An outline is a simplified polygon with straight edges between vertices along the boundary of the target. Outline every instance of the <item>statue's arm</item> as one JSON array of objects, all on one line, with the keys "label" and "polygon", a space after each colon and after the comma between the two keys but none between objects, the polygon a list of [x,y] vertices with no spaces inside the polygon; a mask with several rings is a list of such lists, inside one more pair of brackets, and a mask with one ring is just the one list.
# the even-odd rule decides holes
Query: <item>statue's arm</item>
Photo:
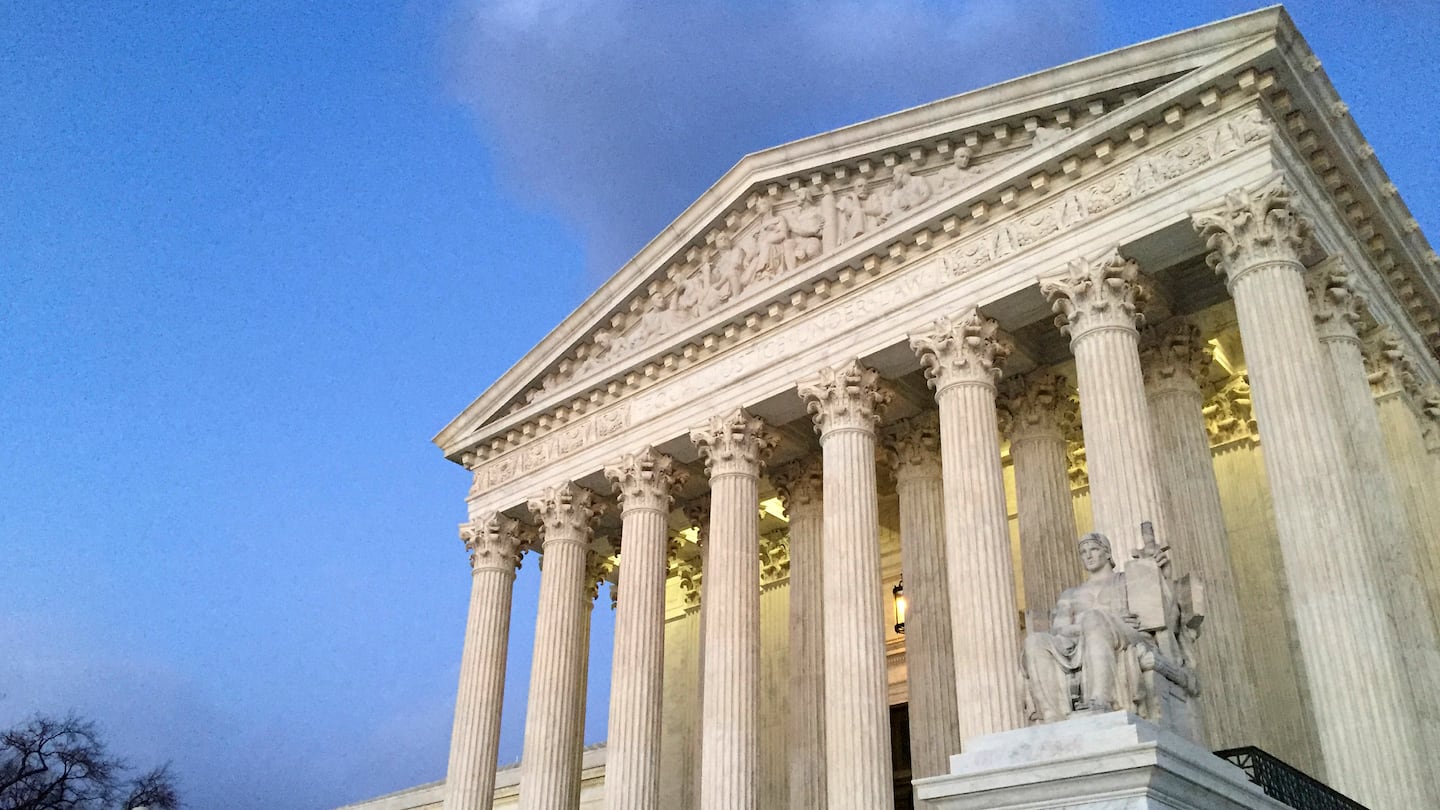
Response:
[{"label": "statue's arm", "polygon": [[1077,625],[1073,601],[1063,596],[1057,601],[1055,609],[1052,614],[1051,629],[1052,634],[1066,636],[1075,636],[1079,634],[1079,629]]}]

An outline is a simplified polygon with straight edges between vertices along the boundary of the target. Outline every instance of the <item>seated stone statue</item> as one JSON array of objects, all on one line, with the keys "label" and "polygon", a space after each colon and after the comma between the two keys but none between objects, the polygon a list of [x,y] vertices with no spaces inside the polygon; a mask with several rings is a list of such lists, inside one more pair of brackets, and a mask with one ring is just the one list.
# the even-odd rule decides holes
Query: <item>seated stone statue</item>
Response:
[{"label": "seated stone statue", "polygon": [[1079,540],[1080,559],[1088,574],[1087,582],[1063,591],[1057,601],[1049,632],[1034,632],[1026,638],[1022,661],[1027,693],[1027,707],[1032,721],[1047,723],[1063,720],[1077,712],[1129,711],[1198,741],[1200,736],[1192,700],[1200,691],[1192,666],[1191,645],[1203,615],[1199,582],[1187,576],[1177,584],[1170,579],[1168,551],[1155,543],[1146,523],[1146,544],[1124,573],[1115,571],[1110,542],[1102,533],[1089,533]]}]

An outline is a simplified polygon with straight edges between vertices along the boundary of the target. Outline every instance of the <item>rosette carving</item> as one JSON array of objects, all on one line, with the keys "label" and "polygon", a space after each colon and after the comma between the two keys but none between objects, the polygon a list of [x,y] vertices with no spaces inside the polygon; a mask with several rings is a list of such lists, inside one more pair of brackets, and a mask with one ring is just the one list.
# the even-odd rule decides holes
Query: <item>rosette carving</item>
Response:
[{"label": "rosette carving", "polygon": [[1078,417],[1074,392],[1066,377],[1047,369],[1005,381],[1000,393],[1000,407],[1008,416],[1006,434],[1013,444],[1035,438],[1063,438],[1069,427]]},{"label": "rosette carving", "polygon": [[1203,338],[1199,327],[1185,318],[1173,318],[1165,322],[1145,329],[1142,335],[1140,356],[1146,388],[1151,392],[1180,392],[1201,395],[1201,387],[1207,379],[1213,360],[1213,350]]},{"label": "rosette carving", "polygon": [[797,390],[812,417],[816,431],[821,435],[838,430],[858,430],[873,433],[894,393],[883,384],[877,371],[864,367],[856,359],[838,368],[822,368],[815,377],[797,384]]},{"label": "rosette carving", "polygon": [[1292,190],[1277,176],[1255,189],[1241,189],[1228,193],[1220,206],[1191,214],[1192,224],[1211,251],[1207,258],[1208,266],[1227,277],[1227,283],[1232,285],[1248,271],[1268,263],[1280,261],[1298,263],[1300,253],[1310,232],[1309,222],[1295,210]]},{"label": "rosette carving", "polygon": [[1351,274],[1341,258],[1337,255],[1317,264],[1306,273],[1305,282],[1319,340],[1341,340],[1358,341],[1358,331],[1365,302],[1364,296],[1354,288]]},{"label": "rosette carving", "polygon": [[606,467],[603,472],[620,498],[622,511],[645,510],[668,512],[672,503],[674,491],[685,484],[690,474],[678,466],[670,456],[658,452],[652,447],[647,447],[637,453],[624,455],[617,464]]},{"label": "rosette carving", "polygon": [[484,570],[514,571],[520,567],[522,558],[529,545],[530,539],[522,529],[520,522],[499,512],[489,512],[472,521],[459,525],[460,536],[469,554],[470,563],[473,571]]},{"label": "rosette carving", "polygon": [[1056,316],[1055,323],[1062,333],[1071,337],[1072,344],[1096,329],[1137,329],[1143,320],[1140,310],[1149,299],[1148,289],[1142,281],[1138,265],[1133,260],[1122,257],[1117,248],[1103,258],[1094,261],[1084,258],[1072,260],[1064,272],[1040,281],[1040,291],[1051,304]]},{"label": "rosette carving", "polygon": [[728,474],[758,475],[759,469],[769,457],[777,442],[777,438],[760,418],[753,416],[743,408],[738,408],[726,416],[713,416],[708,425],[691,431],[690,438],[697,446],[706,464],[707,473],[712,477]]},{"label": "rosette carving", "polygon": [[550,488],[540,495],[528,501],[528,510],[540,521],[542,528],[543,544],[547,545],[553,542],[563,542],[588,543],[592,533],[594,519],[603,511],[593,492],[570,482],[566,482],[559,486]]},{"label": "rosette carving", "polygon": [[959,316],[937,318],[929,332],[910,336],[910,345],[918,356],[930,385],[937,393],[957,384],[981,384],[993,387],[1001,375],[1003,362],[1012,353],[1012,346],[1001,334],[998,322],[979,313],[977,308],[971,307]]}]

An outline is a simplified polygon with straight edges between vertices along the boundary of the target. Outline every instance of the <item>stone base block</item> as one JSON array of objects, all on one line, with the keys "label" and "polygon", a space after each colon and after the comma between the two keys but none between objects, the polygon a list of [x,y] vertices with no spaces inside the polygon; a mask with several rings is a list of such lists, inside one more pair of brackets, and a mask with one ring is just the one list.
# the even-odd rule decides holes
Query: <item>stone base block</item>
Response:
[{"label": "stone base block", "polygon": [[938,810],[1150,810],[1289,810],[1286,806],[1266,796],[1239,769],[1197,745],[1125,711],[1091,715],[1077,715],[1063,722],[977,737],[966,742],[964,753],[951,756],[949,775],[915,780],[915,796]]}]

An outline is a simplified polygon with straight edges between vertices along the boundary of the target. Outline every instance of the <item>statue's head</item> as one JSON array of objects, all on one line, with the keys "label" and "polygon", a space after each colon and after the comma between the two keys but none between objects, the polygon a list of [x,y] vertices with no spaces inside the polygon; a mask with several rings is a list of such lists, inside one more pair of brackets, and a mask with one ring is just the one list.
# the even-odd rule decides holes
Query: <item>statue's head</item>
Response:
[{"label": "statue's head", "polygon": [[1099,532],[1091,532],[1081,537],[1078,542],[1079,554],[1083,566],[1089,573],[1094,573],[1106,568],[1114,568],[1111,544],[1107,537]]},{"label": "statue's head", "polygon": [[954,163],[957,168],[964,169],[968,167],[973,154],[972,150],[967,146],[960,146],[955,150],[954,157]]}]

